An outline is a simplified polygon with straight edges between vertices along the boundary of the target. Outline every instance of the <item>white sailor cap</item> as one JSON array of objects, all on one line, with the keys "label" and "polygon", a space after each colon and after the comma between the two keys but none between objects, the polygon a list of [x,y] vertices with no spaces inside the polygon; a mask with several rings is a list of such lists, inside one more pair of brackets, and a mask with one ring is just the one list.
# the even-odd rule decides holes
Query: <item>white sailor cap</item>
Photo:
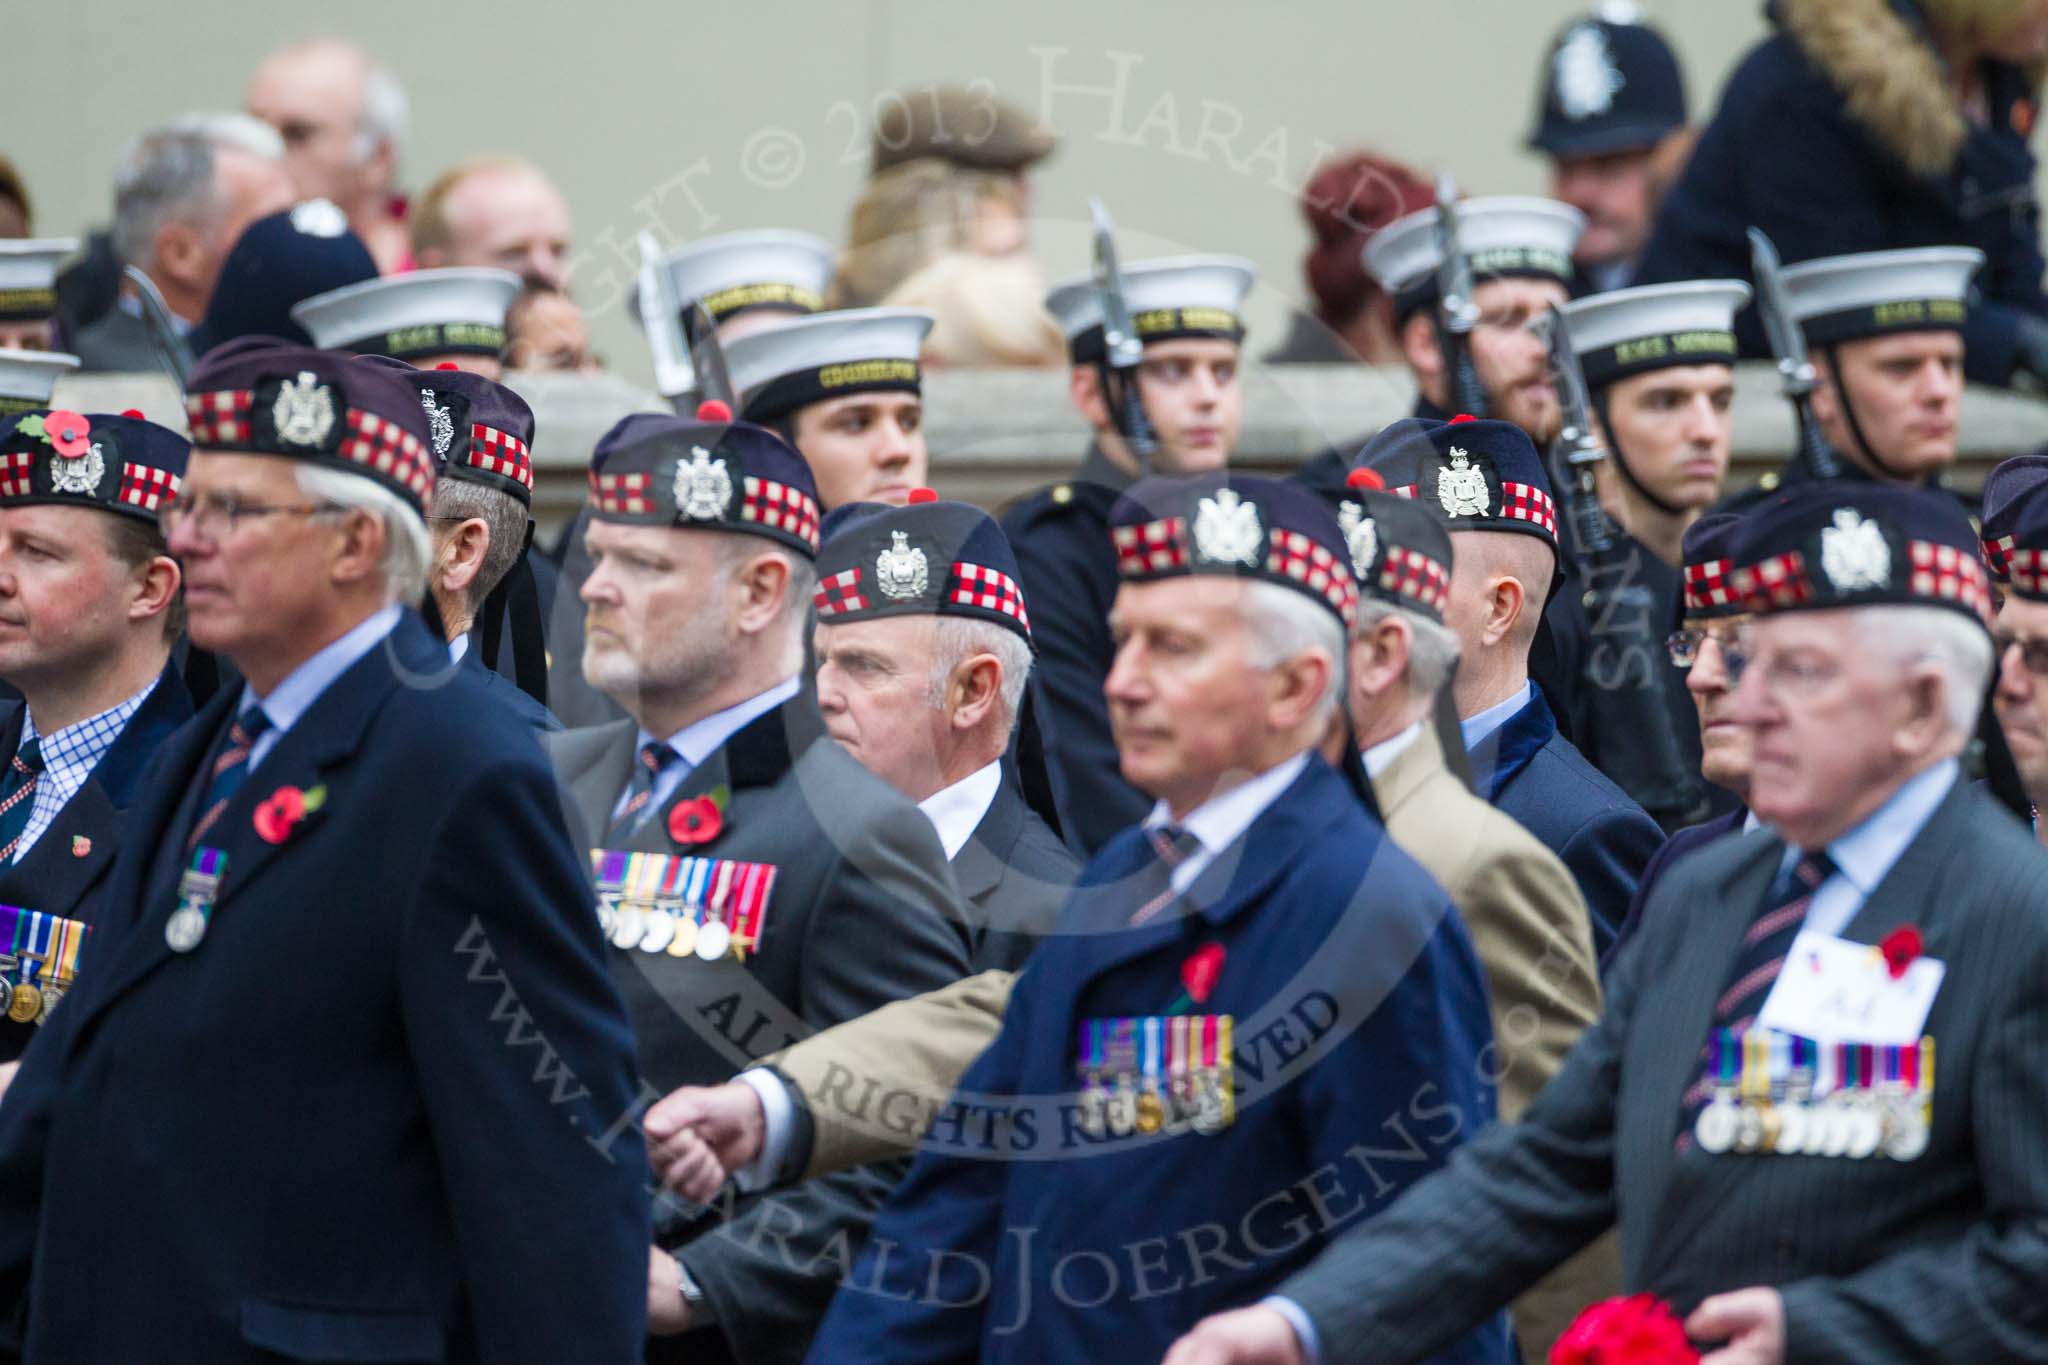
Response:
[{"label": "white sailor cap", "polygon": [[1569,336],[1589,387],[1597,388],[1630,375],[1654,369],[1697,364],[1733,364],[1738,356],[1733,326],[1734,315],[1751,300],[1751,288],[1736,280],[1699,280],[1626,288],[1575,300],[1562,309]]},{"label": "white sailor cap", "polygon": [[[1458,201],[1460,244],[1476,280],[1513,276],[1569,281],[1573,274],[1572,255],[1587,220],[1579,211],[1557,201],[1533,197],[1499,196]],[[1436,298],[1436,272],[1442,260],[1437,243],[1437,211],[1434,205],[1396,220],[1372,235],[1362,251],[1367,272],[1397,300],[1397,312],[1403,316]]]},{"label": "white sailor cap", "polygon": [[817,313],[823,306],[823,293],[833,273],[833,248],[825,239],[808,233],[776,229],[757,229],[727,233],[691,242],[662,258],[684,308],[693,302],[700,303],[716,324],[749,309],[772,309],[801,314]]},{"label": "white sailor cap", "polygon": [[503,270],[465,267],[422,270],[364,281],[308,298],[291,309],[291,317],[310,334],[316,347],[411,360],[442,354],[500,355],[506,347],[505,315],[523,285],[518,276]]},{"label": "white sailor cap", "polygon": [[55,283],[60,264],[78,248],[76,238],[42,238],[38,239],[0,239],[0,322],[41,321],[54,315],[56,304]]},{"label": "white sailor cap", "polygon": [[[1134,262],[1119,270],[1134,331],[1143,343],[1200,336],[1241,342],[1245,330],[1239,311],[1256,278],[1256,266],[1246,258],[1224,255],[1191,255]],[[1092,274],[1073,277],[1056,284],[1047,295],[1046,306],[1067,338],[1071,357],[1078,364],[1104,357],[1103,322],[1099,293]]]},{"label": "white sailor cap", "polygon": [[55,384],[64,375],[79,368],[81,362],[78,356],[64,353],[6,348],[0,348],[0,417],[50,407]]},{"label": "white sailor cap", "polygon": [[766,423],[810,404],[859,392],[890,390],[920,392],[921,376],[918,359],[922,343],[935,321],[928,312],[897,308],[869,308],[821,313],[734,340],[725,353],[733,385],[740,395],[745,420]]},{"label": "white sailor cap", "polygon": [[1801,324],[1808,344],[1823,345],[1904,331],[1960,330],[1965,323],[1971,278],[1986,260],[1981,250],[1963,247],[1927,247],[1879,251],[1821,258],[1785,266],[1780,273],[1794,318]]}]

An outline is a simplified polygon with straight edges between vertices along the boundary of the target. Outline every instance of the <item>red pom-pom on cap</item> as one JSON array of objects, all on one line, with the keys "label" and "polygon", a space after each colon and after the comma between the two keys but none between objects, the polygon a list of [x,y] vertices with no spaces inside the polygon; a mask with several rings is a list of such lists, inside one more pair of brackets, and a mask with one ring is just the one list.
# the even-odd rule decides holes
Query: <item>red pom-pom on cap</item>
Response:
[{"label": "red pom-pom on cap", "polygon": [[146,420],[145,415],[140,409],[133,408],[129,408],[122,411],[121,416],[125,418],[137,420]]},{"label": "red pom-pom on cap", "polygon": [[1454,424],[1469,423],[1478,420],[1470,414],[1461,413],[1450,418],[1449,424]]},{"label": "red pom-pom on cap", "polygon": [[1386,486],[1384,478],[1375,470],[1368,467],[1359,467],[1351,470],[1346,477],[1347,487],[1370,490],[1383,490]]},{"label": "red pom-pom on cap", "polygon": [[730,406],[718,399],[707,399],[700,403],[696,411],[697,420],[704,422],[729,422],[734,419]]},{"label": "red pom-pom on cap", "polygon": [[456,371],[460,368],[455,362],[449,361],[438,362],[434,367],[436,371]]},{"label": "red pom-pom on cap", "polygon": [[940,499],[936,491],[928,487],[920,487],[910,490],[907,499],[908,505],[917,505],[936,502]]}]

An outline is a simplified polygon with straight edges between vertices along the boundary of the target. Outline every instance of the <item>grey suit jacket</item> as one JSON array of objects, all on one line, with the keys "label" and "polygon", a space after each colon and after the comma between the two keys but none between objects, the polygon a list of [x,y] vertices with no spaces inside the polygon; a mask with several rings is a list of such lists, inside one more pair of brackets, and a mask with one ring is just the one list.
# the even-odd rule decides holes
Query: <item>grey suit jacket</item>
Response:
[{"label": "grey suit jacket", "polygon": [[[709,1085],[811,1032],[952,982],[968,972],[969,911],[958,898],[934,830],[922,814],[821,734],[814,704],[801,695],[743,728],[697,770],[624,846],[629,849],[773,864],[777,871],[757,947],[744,964],[610,947],[609,965],[632,1018],[645,1084],[661,1095],[683,1085]],[[665,1234],[708,1297],[724,1340],[700,1331],[652,1345],[650,1360],[798,1362],[835,1288],[833,1238],[856,1247],[901,1167],[866,1167],[733,1205],[722,1227],[711,1217]],[[604,831],[635,760],[636,726],[626,722],[545,736],[574,830]],[[667,818],[675,803],[727,791],[722,830],[708,842],[685,846],[670,837]]]},{"label": "grey suit jacket", "polygon": [[950,867],[961,894],[979,910],[982,923],[972,957],[975,971],[1019,971],[1034,948],[1052,930],[1080,868],[1079,860],[1026,802],[1014,771],[1006,758],[996,796]]},{"label": "grey suit jacket", "polygon": [[150,329],[144,320],[116,307],[83,328],[71,340],[73,352],[80,357],[82,370],[88,372],[157,373],[160,363]]},{"label": "grey suit jacket", "polygon": [[1873,944],[1902,923],[1920,926],[1928,955],[1947,962],[1947,975],[1924,1029],[1938,1047],[1931,1144],[1916,1162],[1676,1152],[1682,1093],[1697,1076],[1714,1000],[1778,868],[1783,845],[1770,831],[1719,841],[1673,867],[1657,890],[1640,933],[1607,977],[1607,1007],[1518,1125],[1498,1127],[1460,1151],[1449,1167],[1343,1239],[1279,1290],[1309,1311],[1328,1362],[1416,1360],[1450,1341],[1618,1220],[1622,1237],[1624,1290],[1665,1297],[1682,1316],[1709,1294],[1764,1284],[1783,1292],[1790,1362],[2048,1360],[2048,1073],[2048,856],[2002,808],[1959,781],[1848,926],[1846,938]]}]

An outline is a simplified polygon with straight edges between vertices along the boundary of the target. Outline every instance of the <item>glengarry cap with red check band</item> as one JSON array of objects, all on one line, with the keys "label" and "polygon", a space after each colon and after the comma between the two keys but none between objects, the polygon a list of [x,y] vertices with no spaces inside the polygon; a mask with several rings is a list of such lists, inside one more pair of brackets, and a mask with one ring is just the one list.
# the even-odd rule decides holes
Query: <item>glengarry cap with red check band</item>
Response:
[{"label": "glengarry cap with red check band", "polygon": [[1362,597],[1414,612],[1441,625],[1454,560],[1451,542],[1442,520],[1410,499],[1384,491],[1379,473],[1362,467],[1350,471],[1345,492],[1336,500],[1335,510]]},{"label": "glengarry cap with red check band", "polygon": [[1876,605],[1927,605],[1953,609],[1988,630],[1992,615],[1991,587],[1974,529],[1952,497],[1938,490],[1855,480],[1831,480],[1797,484],[1742,516],[1733,548],[1732,584],[1747,610],[1759,614]]},{"label": "glengarry cap with red check band", "polygon": [[282,343],[266,338],[244,338],[207,352],[187,382],[186,408],[194,446],[203,450],[257,453],[297,459],[362,475],[386,486],[419,513],[436,474],[428,421],[416,385],[399,372],[341,353]]},{"label": "glengarry cap with red check band", "polygon": [[18,414],[0,420],[0,507],[35,505],[75,505],[134,517],[155,525],[161,505],[177,496],[191,447],[183,436],[131,412],[115,415],[55,410]]},{"label": "glengarry cap with red check band", "polygon": [[913,489],[907,507],[862,502],[837,508],[826,516],[817,566],[819,583],[814,600],[819,625],[834,625],[897,615],[958,616],[989,621],[1008,628],[1031,641],[1029,619],[1012,548],[997,522],[976,506],[939,499],[931,489]]},{"label": "glengarry cap with red check band", "polygon": [[363,356],[364,363],[385,367],[416,387],[429,427],[429,442],[440,478],[462,479],[505,492],[531,507],[534,474],[530,451],[536,424],[531,408],[522,397],[504,385],[446,363],[429,370],[416,369],[402,360],[380,356]]},{"label": "glengarry cap with red check band", "polygon": [[1358,592],[1348,545],[1334,513],[1319,495],[1296,483],[1253,475],[1213,474],[1182,478],[1151,477],[1124,491],[1110,511],[1111,536],[1122,581],[1147,582],[1172,577],[1214,575],[1271,582],[1300,592],[1334,613],[1348,630],[1356,616]]},{"label": "glengarry cap with red check band", "polygon": [[1704,513],[1685,530],[1682,540],[1683,603],[1682,614],[1687,620],[1723,618],[1743,614],[1748,610],[1733,586],[1734,547],[1743,518],[1736,513]]},{"label": "glengarry cap with red check band", "polygon": [[1558,550],[1557,513],[1543,462],[1526,433],[1511,423],[1459,415],[1446,423],[1420,418],[1401,419],[1368,440],[1353,463],[1378,472],[1393,495],[1415,499],[1443,517],[1450,531],[1496,531],[1532,535]]},{"label": "glengarry cap with red check band", "polygon": [[2013,458],[1999,465],[1986,482],[1983,549],[1990,560],[1994,544],[1991,500],[1994,488],[1999,492],[1997,546],[1999,553],[1993,572],[2014,595],[2032,601],[2048,601],[2048,455],[2038,454]]},{"label": "glengarry cap with red check band", "polygon": [[768,428],[732,419],[725,404],[710,400],[699,407],[696,421],[668,414],[632,414],[620,420],[596,444],[589,476],[589,504],[594,518],[615,523],[705,529],[763,536],[815,558],[819,543],[820,507],[811,470],[797,451]]}]

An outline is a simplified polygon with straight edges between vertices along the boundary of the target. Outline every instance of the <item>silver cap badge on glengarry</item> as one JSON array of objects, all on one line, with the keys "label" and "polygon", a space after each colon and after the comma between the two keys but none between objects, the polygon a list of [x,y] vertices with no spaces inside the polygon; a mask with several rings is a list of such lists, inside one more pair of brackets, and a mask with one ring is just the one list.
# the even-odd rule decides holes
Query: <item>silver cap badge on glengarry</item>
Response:
[{"label": "silver cap badge on glengarry", "polygon": [[892,545],[878,553],[876,564],[877,585],[885,596],[899,600],[917,597],[926,591],[929,579],[927,558],[922,550],[908,545],[906,533],[892,530]]},{"label": "silver cap badge on glengarry", "polygon": [[705,448],[693,445],[690,461],[677,463],[673,485],[674,500],[680,514],[691,520],[718,520],[724,516],[732,498],[733,484],[724,459],[713,460]]},{"label": "silver cap badge on glengarry", "polygon": [[336,415],[331,387],[318,381],[311,372],[302,371],[296,380],[288,380],[281,387],[272,410],[272,417],[278,438],[288,444],[312,447],[322,444],[330,433]]},{"label": "silver cap badge on glengarry", "polygon": [[1213,497],[1200,499],[1194,526],[1194,550],[1199,559],[1214,563],[1242,563],[1249,567],[1258,567],[1265,540],[1256,504],[1243,501],[1235,491],[1225,487]]},{"label": "silver cap badge on glengarry", "polygon": [[1887,588],[1891,577],[1891,556],[1879,523],[1862,518],[1854,509],[1845,508],[1834,511],[1832,525],[1821,531],[1822,572],[1838,592]]},{"label": "silver cap badge on glengarry", "polygon": [[1471,464],[1469,454],[1462,448],[1454,446],[1449,449],[1450,466],[1439,473],[1437,496],[1447,517],[1484,516],[1488,511],[1489,495],[1482,470]]},{"label": "silver cap badge on glengarry", "polygon": [[1344,535],[1355,574],[1362,579],[1369,574],[1378,550],[1376,524],[1365,512],[1360,504],[1347,500],[1339,505],[1339,524]]},{"label": "silver cap badge on glengarry", "polygon": [[454,436],[454,425],[450,406],[436,403],[433,390],[422,389],[420,394],[423,409],[430,423],[432,447],[437,461],[446,461]]},{"label": "silver cap badge on glengarry", "polygon": [[91,443],[83,454],[75,457],[54,456],[51,462],[51,477],[54,490],[61,493],[87,496],[96,494],[106,471],[104,455],[100,443]]}]

